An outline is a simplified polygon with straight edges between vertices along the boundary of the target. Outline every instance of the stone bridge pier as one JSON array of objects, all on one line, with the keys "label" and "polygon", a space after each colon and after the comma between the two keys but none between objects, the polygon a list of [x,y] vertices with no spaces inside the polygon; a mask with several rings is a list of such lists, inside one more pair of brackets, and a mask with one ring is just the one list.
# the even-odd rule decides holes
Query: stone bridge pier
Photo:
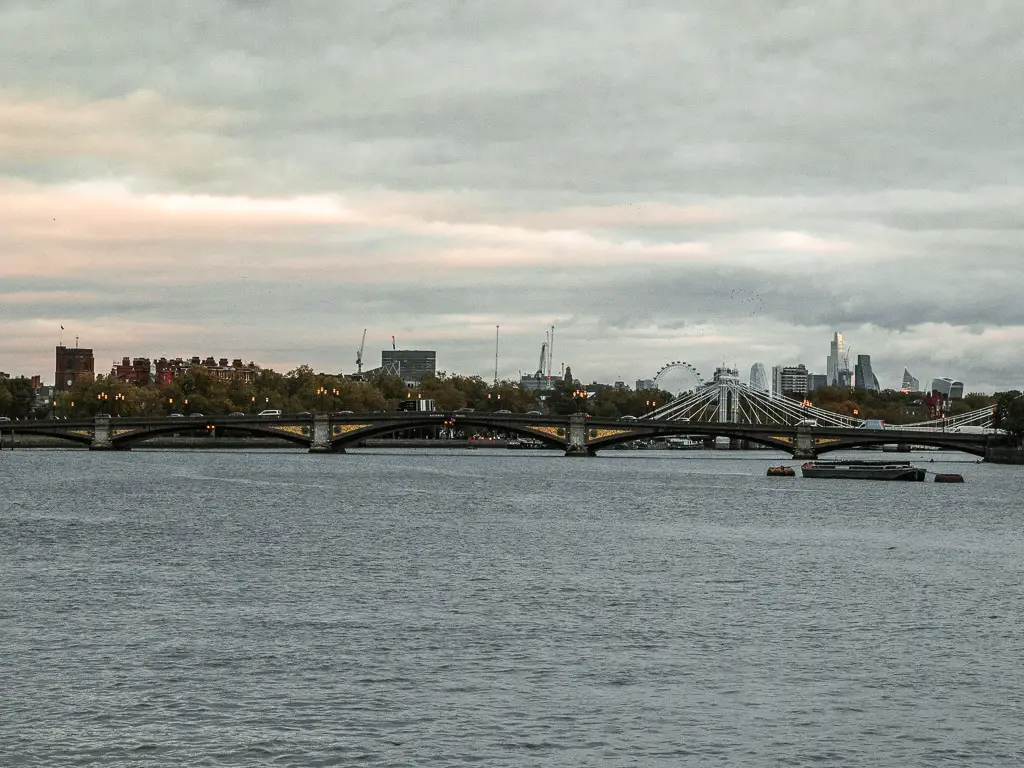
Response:
[{"label": "stone bridge pier", "polygon": [[565,456],[591,456],[595,455],[593,450],[588,447],[587,442],[587,424],[585,414],[578,413],[570,415]]},{"label": "stone bridge pier", "polygon": [[316,413],[314,417],[313,425],[311,434],[312,440],[309,450],[310,453],[320,453],[345,452],[341,449],[337,449],[332,446],[331,437],[330,418],[329,414],[323,413]]},{"label": "stone bridge pier", "polygon": [[796,433],[794,437],[793,448],[793,458],[803,460],[813,460],[817,458],[816,443],[813,433],[809,427],[797,427]]},{"label": "stone bridge pier", "polygon": [[101,415],[97,415],[94,420],[92,438],[89,447],[90,450],[113,450],[114,448],[110,430],[110,420],[109,416]]}]

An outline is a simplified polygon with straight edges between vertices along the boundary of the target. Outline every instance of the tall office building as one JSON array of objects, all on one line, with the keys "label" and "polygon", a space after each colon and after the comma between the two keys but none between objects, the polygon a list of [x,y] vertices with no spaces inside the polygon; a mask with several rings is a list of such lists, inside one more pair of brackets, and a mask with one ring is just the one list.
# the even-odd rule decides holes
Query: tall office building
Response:
[{"label": "tall office building", "polygon": [[829,386],[848,387],[852,385],[852,375],[848,368],[848,351],[844,344],[843,337],[840,332],[835,332],[830,348],[830,353],[827,359],[826,374]]},{"label": "tall office building", "polygon": [[752,365],[750,372],[749,384],[754,389],[765,392],[771,392],[771,384],[769,380],[763,363],[758,362]]},{"label": "tall office building", "polygon": [[779,397],[786,395],[792,395],[803,396],[807,394],[808,372],[803,363],[795,366],[773,366],[773,374],[772,395]]},{"label": "tall office building", "polygon": [[94,359],[93,350],[85,348],[69,348],[59,345],[55,352],[55,387],[59,390],[69,389],[81,382],[92,382],[95,378]]},{"label": "tall office building", "polygon": [[854,386],[858,388],[876,392],[880,391],[879,383],[876,377],[873,373],[871,365],[870,355],[858,355],[854,373]]},{"label": "tall office building", "polygon": [[921,392],[919,379],[915,377],[905,368],[901,384],[901,392],[907,393],[914,392]]},{"label": "tall office building", "polygon": [[963,398],[964,385],[963,382],[946,377],[932,379],[931,392],[939,394],[948,400],[958,400]]}]

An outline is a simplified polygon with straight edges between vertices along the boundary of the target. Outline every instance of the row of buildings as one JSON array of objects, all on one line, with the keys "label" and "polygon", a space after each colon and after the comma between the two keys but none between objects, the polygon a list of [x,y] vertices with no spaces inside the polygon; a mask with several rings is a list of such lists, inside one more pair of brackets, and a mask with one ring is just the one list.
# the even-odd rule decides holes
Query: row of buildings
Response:
[{"label": "row of buildings", "polygon": [[[188,358],[126,357],[114,362],[109,374],[110,379],[141,386],[171,383],[175,377],[190,369],[200,368],[208,374],[222,381],[236,381],[246,384],[253,384],[261,368],[254,362],[245,363],[240,357],[233,359],[195,356]],[[383,350],[381,366],[361,375],[387,374],[399,376],[409,383],[419,381],[424,375],[436,373],[436,352],[431,350],[393,350]],[[60,390],[70,389],[82,382],[90,382],[96,379],[95,358],[93,349],[58,345],[55,354],[55,389]]]},{"label": "row of buildings", "polygon": [[[850,363],[850,349],[844,342],[843,335],[836,331],[831,342],[829,354],[826,359],[826,372],[822,374],[812,373],[802,364],[786,366],[773,366],[770,380],[762,363],[756,363],[751,367],[750,386],[779,395],[785,394],[803,396],[827,386],[862,389],[877,392],[881,389],[877,376],[873,372],[870,355],[858,354],[851,370]],[[928,392],[940,395],[947,400],[963,399],[964,383],[948,377],[933,378]],[[900,390],[909,393],[922,393],[920,381],[905,368]]]}]

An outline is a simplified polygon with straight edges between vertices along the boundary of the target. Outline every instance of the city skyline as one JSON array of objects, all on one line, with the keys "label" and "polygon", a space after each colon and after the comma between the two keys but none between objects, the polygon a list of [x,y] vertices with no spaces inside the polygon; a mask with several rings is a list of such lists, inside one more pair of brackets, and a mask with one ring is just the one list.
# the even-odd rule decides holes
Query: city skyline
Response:
[{"label": "city skyline", "polygon": [[579,8],[569,3],[310,4],[310,13],[224,0],[200,6],[48,6],[16,0],[0,11],[0,44],[8,54],[0,98],[0,370],[48,377],[60,331],[95,351],[98,368],[125,355],[225,354],[284,371],[299,365],[352,373],[363,327],[368,359],[391,347],[437,350],[438,369],[493,378],[496,326],[500,325],[499,378],[533,372],[546,329],[557,326],[554,371],[566,363],[582,381],[650,379],[669,360],[687,360],[709,379],[716,366],[804,365],[817,374],[833,332],[842,331],[853,357],[867,353],[882,388],[898,389],[904,367],[925,381],[947,376],[986,392],[1023,388],[1019,266],[1024,190],[1024,139],[1016,129],[1014,99],[1024,54],[1015,37],[1024,9],[874,0],[846,7],[797,2],[681,9],[669,1]]},{"label": "city skyline", "polygon": [[[159,370],[161,365],[182,368],[192,365],[246,371],[249,379],[252,371],[263,369],[286,372],[257,362],[206,354],[169,356],[125,355],[113,360],[108,374],[104,365],[95,366],[93,349],[78,345],[77,337],[75,347],[68,347],[62,343],[56,346],[55,373],[52,384],[43,373],[5,372],[0,375],[40,379],[43,386],[50,384],[59,389],[73,385],[61,372],[74,370],[94,374],[97,378],[112,377],[129,383],[139,377],[140,364],[145,366],[147,375],[152,379],[152,366]],[[797,389],[779,385],[778,372],[802,370],[801,378],[806,378],[806,391],[810,392],[827,385],[829,373],[818,373],[801,362],[773,365],[773,378],[769,379],[765,365],[759,361],[751,366],[747,381],[753,388],[778,393],[785,391],[804,391],[803,386]],[[411,350],[394,348],[381,350],[381,366],[364,365],[364,373],[381,372],[386,375],[398,375],[399,368],[393,361],[410,357],[419,366],[427,365],[418,372],[484,377],[477,374],[436,368],[436,350]],[[917,385],[908,389],[908,380],[916,381],[905,368],[899,387],[881,385],[873,373],[870,354],[859,354],[855,367],[856,373],[851,378],[850,387],[878,391],[919,391]],[[738,375],[738,368],[726,365],[716,366],[713,372],[706,375],[684,363],[706,383],[717,378],[720,372],[730,371]],[[835,352],[843,342],[841,333],[835,331],[826,368],[830,369]],[[514,382],[522,379],[524,384],[536,374],[519,370],[515,377],[501,377],[501,381]],[[636,379],[636,388],[656,388],[656,376],[652,379]],[[621,380],[584,379],[585,383],[597,383],[610,386],[625,383]],[[345,375],[344,371],[316,370],[319,375]],[[953,378],[937,376],[931,381],[933,390],[937,381],[953,382]],[[963,382],[958,382],[962,394],[982,391],[974,388],[963,389]],[[550,371],[554,378],[561,378],[564,371]],[[546,353],[548,349],[547,340],[542,349]],[[671,362],[666,369],[679,364]],[[73,365],[69,359],[79,360]]]}]

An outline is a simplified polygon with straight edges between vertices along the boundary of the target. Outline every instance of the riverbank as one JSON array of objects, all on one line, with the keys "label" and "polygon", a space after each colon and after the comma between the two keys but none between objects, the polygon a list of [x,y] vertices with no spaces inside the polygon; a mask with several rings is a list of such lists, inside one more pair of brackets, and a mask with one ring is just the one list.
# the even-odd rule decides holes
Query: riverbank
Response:
[{"label": "riverbank", "polygon": [[986,454],[985,461],[989,463],[1015,465],[1024,465],[1024,449],[1016,448],[989,448]]},{"label": "riverbank", "polygon": [[[287,440],[262,437],[212,437],[158,436],[133,445],[134,450],[161,449],[250,450],[259,449],[296,449],[301,447]],[[445,440],[421,439],[382,439],[367,439],[354,447],[377,448],[483,449],[507,448],[507,441],[502,439],[484,440],[451,439]],[[15,435],[4,435],[0,449],[5,450],[40,449],[75,450],[88,450],[87,445],[49,436]]]}]

